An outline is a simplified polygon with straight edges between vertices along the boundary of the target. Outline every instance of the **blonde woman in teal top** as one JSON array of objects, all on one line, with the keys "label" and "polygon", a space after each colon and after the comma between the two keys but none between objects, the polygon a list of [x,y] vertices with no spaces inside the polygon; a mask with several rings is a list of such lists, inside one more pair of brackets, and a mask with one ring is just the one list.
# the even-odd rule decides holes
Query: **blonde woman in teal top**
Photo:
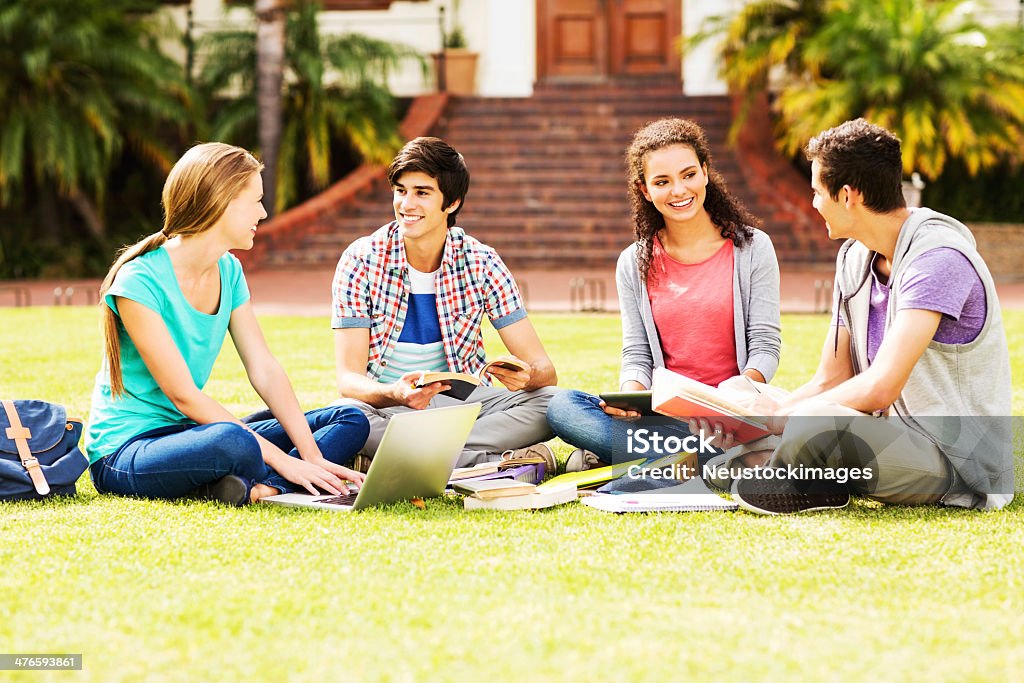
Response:
[{"label": "blonde woman in teal top", "polygon": [[[268,348],[253,312],[242,267],[229,249],[251,249],[259,221],[267,216],[262,204],[261,164],[245,150],[220,143],[206,143],[191,148],[173,167],[163,189],[164,228],[124,251],[113,265],[101,288],[105,336],[105,358],[94,387],[87,442],[91,474],[98,491],[157,498],[204,497],[238,505],[282,492],[299,490],[341,492],[348,481],[360,484],[364,476],[346,467],[364,443],[369,430],[365,416],[352,407],[333,407],[302,413],[288,378]],[[202,390],[229,332],[253,387],[267,405],[274,418],[244,424]]]}]

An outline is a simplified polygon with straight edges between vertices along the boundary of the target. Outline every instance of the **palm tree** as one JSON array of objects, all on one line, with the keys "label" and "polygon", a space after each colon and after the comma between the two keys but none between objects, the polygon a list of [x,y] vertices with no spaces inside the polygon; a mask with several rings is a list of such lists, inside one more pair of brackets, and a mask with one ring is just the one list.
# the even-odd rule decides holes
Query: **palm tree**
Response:
[{"label": "palm tree", "polygon": [[828,69],[832,77],[815,79],[784,89],[779,99],[781,141],[784,151],[796,152],[819,131],[860,115],[895,132],[903,142],[904,168],[937,178],[950,156],[962,160],[971,175],[1019,152],[1024,138],[1024,34],[1004,29],[992,30],[977,22],[967,11],[966,3],[956,1],[920,3],[914,0],[875,0],[850,4],[849,9],[832,14],[823,30],[811,39],[805,50],[808,59]]},{"label": "palm tree", "polygon": [[844,5],[844,0],[757,0],[744,5],[736,14],[726,14],[710,17],[703,28],[684,44],[684,48],[693,47],[713,38],[721,36],[722,75],[732,92],[740,95],[740,109],[730,130],[730,139],[734,141],[745,120],[750,107],[758,95],[769,89],[772,74],[785,81],[789,75],[814,74],[819,65],[808,64],[804,56],[804,47],[808,39],[820,31],[829,12]]},{"label": "palm tree", "polygon": [[265,165],[263,174],[264,192],[271,216],[276,207],[275,199],[277,195],[277,165],[281,139],[282,115],[282,87],[284,71],[285,36],[286,31],[284,3],[280,0],[256,0],[254,9],[258,22],[256,41],[257,94],[259,125],[259,144]]},{"label": "palm tree", "polygon": [[[287,16],[282,128],[277,169],[276,209],[281,210],[296,200],[301,182],[322,190],[330,181],[332,137],[344,140],[365,160],[376,164],[388,161],[400,145],[393,99],[385,85],[388,75],[404,59],[413,57],[425,67],[422,57],[409,47],[356,34],[327,37],[319,35],[317,17],[319,8],[314,2],[298,2]],[[225,101],[212,122],[211,137],[244,144],[254,139],[260,111],[255,94],[256,37],[250,30],[213,33],[203,39],[202,47],[205,57],[199,80],[209,95],[237,90],[244,95]]]},{"label": "palm tree", "polygon": [[[951,157],[961,160],[971,174],[1017,155],[1024,139],[1024,31],[1012,26],[993,28],[980,24],[970,13],[971,3],[960,0],[858,0],[854,2],[828,1],[811,4],[814,30],[805,30],[798,48],[790,39],[792,28],[773,31],[770,27],[758,32],[743,28],[753,4],[729,27],[737,42],[725,44],[726,74],[734,74],[729,83],[746,97],[768,86],[766,76],[772,68],[782,69],[775,109],[778,114],[777,141],[784,153],[796,154],[814,134],[847,120],[862,116],[893,131],[902,138],[905,169],[936,178]],[[796,3],[765,2],[754,5],[784,4],[795,12]]]},{"label": "palm tree", "polygon": [[58,197],[71,203],[89,232],[98,238],[105,234],[102,206],[111,166],[125,144],[161,169],[168,170],[175,154],[168,148],[166,130],[183,130],[189,121],[187,91],[181,67],[157,50],[156,40],[139,14],[153,8],[155,3],[136,0],[22,0],[0,6],[0,147],[0,207],[23,202],[30,187],[41,206]]}]

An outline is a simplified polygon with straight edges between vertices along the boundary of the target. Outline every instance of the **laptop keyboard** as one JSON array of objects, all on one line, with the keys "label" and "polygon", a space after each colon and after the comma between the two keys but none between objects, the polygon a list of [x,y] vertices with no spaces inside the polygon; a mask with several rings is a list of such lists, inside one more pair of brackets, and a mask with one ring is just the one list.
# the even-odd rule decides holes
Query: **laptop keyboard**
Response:
[{"label": "laptop keyboard", "polygon": [[322,504],[351,506],[355,502],[358,492],[354,492],[352,493],[344,494],[332,497],[317,499],[316,502]]}]

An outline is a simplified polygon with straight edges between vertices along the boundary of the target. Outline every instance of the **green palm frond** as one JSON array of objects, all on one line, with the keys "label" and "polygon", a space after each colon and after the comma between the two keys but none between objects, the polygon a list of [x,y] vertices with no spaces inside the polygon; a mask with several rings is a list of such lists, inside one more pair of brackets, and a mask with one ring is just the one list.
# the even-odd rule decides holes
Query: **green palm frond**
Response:
[{"label": "green palm frond", "polygon": [[247,93],[255,89],[256,44],[254,31],[248,30],[237,30],[235,31],[222,31],[205,35],[196,43],[201,65],[197,80],[206,95],[213,95],[233,86],[240,92]]},{"label": "green palm frond", "polygon": [[[774,108],[779,116],[776,132],[781,151],[795,154],[818,132],[860,115],[892,130],[902,138],[905,168],[935,178],[951,158],[960,159],[971,174],[1017,156],[1024,137],[1024,33],[1018,27],[982,25],[971,13],[972,4],[961,0],[861,0],[845,3],[770,0],[749,4],[729,26],[723,54],[726,61],[724,71],[732,89],[746,97],[767,87],[768,72],[775,67],[783,71]],[[797,20],[798,10],[811,12]]]},{"label": "green palm frond", "polygon": [[6,4],[0,11],[0,93],[4,94],[0,120],[3,149],[0,153],[0,205],[15,201],[28,177],[39,185],[52,185],[63,196],[87,194],[97,203],[103,200],[111,165],[127,140],[161,169],[170,155],[165,148],[167,127],[183,129],[190,123],[189,103],[191,96],[179,65],[158,51],[147,24],[139,20],[139,12],[152,10],[157,3],[146,0],[38,0]]},{"label": "green palm frond", "polygon": [[684,49],[691,48],[713,38],[720,38],[719,50],[722,58],[721,76],[725,79],[731,91],[740,95],[740,111],[730,130],[730,139],[734,141],[757,94],[769,87],[769,79],[774,67],[782,66],[781,74],[785,82],[809,74],[820,75],[823,65],[820,55],[806,49],[808,38],[820,30],[829,12],[844,6],[844,0],[756,0],[745,5],[734,15],[720,15],[709,18],[700,31],[683,44]]},{"label": "green palm frond", "polygon": [[240,98],[226,101],[219,110],[216,117],[210,126],[207,137],[212,140],[231,142],[236,141],[246,141],[254,139],[256,134],[255,128],[258,115],[256,102],[254,98]]}]

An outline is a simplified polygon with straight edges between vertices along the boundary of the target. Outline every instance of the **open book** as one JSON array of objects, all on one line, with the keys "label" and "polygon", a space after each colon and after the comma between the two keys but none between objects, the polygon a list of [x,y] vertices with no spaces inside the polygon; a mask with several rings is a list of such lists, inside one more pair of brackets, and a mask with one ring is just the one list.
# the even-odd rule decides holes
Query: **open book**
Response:
[{"label": "open book", "polygon": [[655,368],[652,386],[652,407],[657,413],[682,419],[705,417],[711,424],[720,423],[727,432],[733,432],[738,443],[748,443],[772,433],[767,429],[765,419],[731,400],[727,394],[715,387],[707,385],[664,368]]},{"label": "open book", "polygon": [[469,396],[481,383],[481,379],[490,369],[495,367],[517,371],[524,371],[529,370],[529,366],[521,361],[509,358],[502,358],[486,363],[475,375],[455,372],[423,372],[415,385],[419,387],[438,382],[443,382],[451,385],[450,389],[440,393],[460,400],[466,400]]}]

